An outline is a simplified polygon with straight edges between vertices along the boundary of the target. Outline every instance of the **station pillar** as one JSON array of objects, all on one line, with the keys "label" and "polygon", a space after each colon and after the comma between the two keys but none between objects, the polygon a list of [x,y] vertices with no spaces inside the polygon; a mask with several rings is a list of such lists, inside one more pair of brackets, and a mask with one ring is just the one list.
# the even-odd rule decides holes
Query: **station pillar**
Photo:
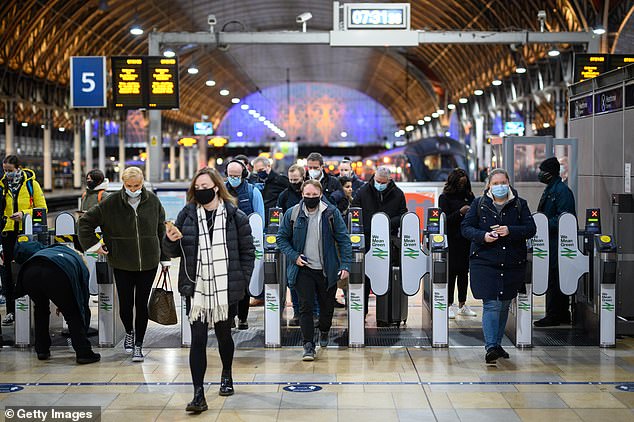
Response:
[{"label": "station pillar", "polygon": [[534,104],[532,100],[527,100],[525,104],[525,120],[526,122],[524,136],[530,137],[534,135],[533,125],[534,117]]},{"label": "station pillar", "polygon": [[44,110],[44,122],[43,145],[43,165],[44,180],[43,189],[46,193],[52,191],[52,157],[51,153],[52,131],[53,122],[52,115],[50,110]]},{"label": "station pillar", "polygon": [[555,100],[554,104],[555,112],[555,138],[560,139],[565,138],[566,134],[566,126],[565,113],[567,104],[566,101],[566,93],[562,88],[558,88],[555,92]]},{"label": "station pillar", "polygon": [[181,145],[179,148],[179,180],[184,181],[186,177],[185,164],[185,147]]},{"label": "station pillar", "polygon": [[6,104],[5,129],[5,156],[14,154],[14,126],[15,122],[14,107],[14,101],[7,101]]},{"label": "station pillar", "polygon": [[171,181],[175,181],[176,179],[176,148],[173,140],[170,135],[169,142],[169,180]]},{"label": "station pillar", "polygon": [[93,162],[92,141],[92,120],[88,117],[85,122],[84,126],[85,134],[85,165],[86,173],[94,168]]},{"label": "station pillar", "polygon": [[106,160],[105,153],[105,118],[99,118],[98,121],[98,168],[106,174],[105,161]]},{"label": "station pillar", "polygon": [[125,153],[125,138],[127,127],[127,121],[124,114],[120,120],[120,123],[118,137],[118,144],[119,176],[125,169],[126,156]]},{"label": "station pillar", "polygon": [[80,116],[75,116],[73,124],[73,189],[80,189],[82,185],[82,177],[81,154],[81,141],[82,119]]}]

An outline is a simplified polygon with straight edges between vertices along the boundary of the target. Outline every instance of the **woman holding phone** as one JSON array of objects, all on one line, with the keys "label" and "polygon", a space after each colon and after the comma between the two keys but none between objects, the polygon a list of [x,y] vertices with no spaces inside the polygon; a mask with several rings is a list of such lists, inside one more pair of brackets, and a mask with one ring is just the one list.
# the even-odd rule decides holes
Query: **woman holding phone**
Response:
[{"label": "woman holding phone", "polygon": [[526,201],[518,196],[517,192],[509,186],[509,179],[507,171],[498,167],[490,173],[484,195],[474,200],[461,225],[462,235],[471,241],[469,265],[471,278],[471,289],[475,298],[483,300],[483,309],[482,324],[485,340],[486,355],[485,362],[489,365],[495,365],[498,358],[509,358],[508,353],[500,346],[508,316],[510,303],[524,285],[527,251],[526,240],[535,236],[536,227]]},{"label": "woman holding phone", "polygon": [[181,257],[178,286],[180,294],[186,298],[186,307],[191,327],[192,338],[189,359],[194,389],[194,397],[185,410],[198,413],[208,409],[204,394],[204,377],[207,365],[206,351],[209,326],[213,324],[218,343],[222,367],[219,395],[224,396],[233,395],[232,364],[234,352],[234,344],[231,334],[231,322],[235,317],[238,301],[243,298],[254,267],[255,251],[248,218],[236,205],[236,199],[229,193],[221,176],[214,168],[202,168],[195,176],[187,193],[187,204],[180,212],[174,224],[167,223],[163,247],[169,257]]}]

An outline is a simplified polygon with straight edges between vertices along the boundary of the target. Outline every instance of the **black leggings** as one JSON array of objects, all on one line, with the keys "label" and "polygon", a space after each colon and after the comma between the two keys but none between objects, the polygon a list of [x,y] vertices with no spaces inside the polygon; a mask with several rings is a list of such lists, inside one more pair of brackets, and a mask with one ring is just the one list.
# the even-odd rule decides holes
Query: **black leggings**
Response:
[{"label": "black leggings", "polygon": [[[154,278],[158,268],[153,269],[144,271],[129,271],[118,269],[113,269],[119,302],[119,314],[122,322],[127,333],[135,331],[135,345],[142,346],[144,337],[148,323],[148,310],[147,306]],[[136,313],[133,327],[133,322],[134,310]]]},{"label": "black leggings", "polygon": [[15,313],[15,307],[14,286],[11,263],[14,257],[14,250],[18,234],[18,231],[9,231],[7,232],[3,232],[1,236],[1,241],[3,249],[4,265],[4,272],[2,272],[2,280],[3,293],[6,299],[6,309],[7,313]]},{"label": "black leggings", "polygon": [[468,269],[460,270],[456,271],[450,268],[448,278],[448,305],[454,304],[454,293],[455,289],[456,279],[457,277],[458,291],[458,302],[462,303],[466,302],[467,297],[468,281]]},{"label": "black leggings", "polygon": [[[189,357],[190,368],[192,376],[193,388],[202,387],[207,366],[207,357],[206,352],[208,336],[208,323],[197,320],[191,324],[191,345]],[[231,322],[235,317],[234,312],[230,311],[229,319],[214,323],[214,329],[218,344],[219,352],[222,363],[222,377],[232,377],[232,362],[235,348],[231,333]],[[233,305],[229,308],[235,310],[237,306]]]}]

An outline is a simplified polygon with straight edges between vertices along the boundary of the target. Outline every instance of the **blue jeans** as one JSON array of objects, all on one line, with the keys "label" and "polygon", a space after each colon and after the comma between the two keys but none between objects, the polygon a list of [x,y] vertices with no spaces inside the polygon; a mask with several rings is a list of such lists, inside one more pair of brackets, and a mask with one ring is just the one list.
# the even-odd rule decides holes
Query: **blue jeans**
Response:
[{"label": "blue jeans", "polygon": [[485,348],[487,351],[494,346],[499,346],[503,337],[506,323],[508,318],[510,304],[511,300],[483,300],[482,326],[485,340]]}]

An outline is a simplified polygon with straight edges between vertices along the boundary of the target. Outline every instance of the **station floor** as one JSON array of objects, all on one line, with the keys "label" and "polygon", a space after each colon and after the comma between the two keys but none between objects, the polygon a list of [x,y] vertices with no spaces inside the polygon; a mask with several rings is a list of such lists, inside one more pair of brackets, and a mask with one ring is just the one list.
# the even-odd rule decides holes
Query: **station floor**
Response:
[{"label": "station floor", "polygon": [[[616,350],[595,347],[537,347],[527,350],[506,347],[511,356],[509,360],[499,360],[497,367],[487,367],[484,362],[484,351],[481,345],[433,349],[429,347],[368,347],[360,349],[332,346],[319,350],[315,362],[302,362],[300,347],[272,349],[238,343],[233,367],[236,395],[224,398],[217,395],[221,367],[214,341],[208,350],[207,399],[209,410],[198,415],[188,415],[183,409],[193,396],[187,349],[161,342],[166,329],[151,322],[145,349],[145,362],[133,364],[120,343],[114,348],[94,349],[102,354],[101,362],[83,366],[75,364],[73,351],[67,346],[54,346],[50,361],[38,361],[33,350],[0,348],[0,384],[14,384],[24,388],[20,392],[0,393],[0,409],[11,405],[101,406],[103,421],[306,421],[311,420],[334,421],[521,421],[634,421],[634,393],[621,390],[623,385],[634,382],[634,338],[619,339]],[[408,324],[400,330],[420,332],[422,312],[420,294],[410,300]],[[480,327],[480,316],[459,318],[451,323],[451,329]],[[249,319],[250,331],[262,326],[263,307],[252,307]],[[336,327],[346,326],[345,309],[336,309]],[[374,326],[374,312],[371,308],[367,327]],[[309,392],[296,392],[308,385],[319,387]],[[479,316],[479,301],[468,299]],[[537,319],[544,302],[537,299]],[[11,327],[3,327],[5,334],[10,334]]]}]

